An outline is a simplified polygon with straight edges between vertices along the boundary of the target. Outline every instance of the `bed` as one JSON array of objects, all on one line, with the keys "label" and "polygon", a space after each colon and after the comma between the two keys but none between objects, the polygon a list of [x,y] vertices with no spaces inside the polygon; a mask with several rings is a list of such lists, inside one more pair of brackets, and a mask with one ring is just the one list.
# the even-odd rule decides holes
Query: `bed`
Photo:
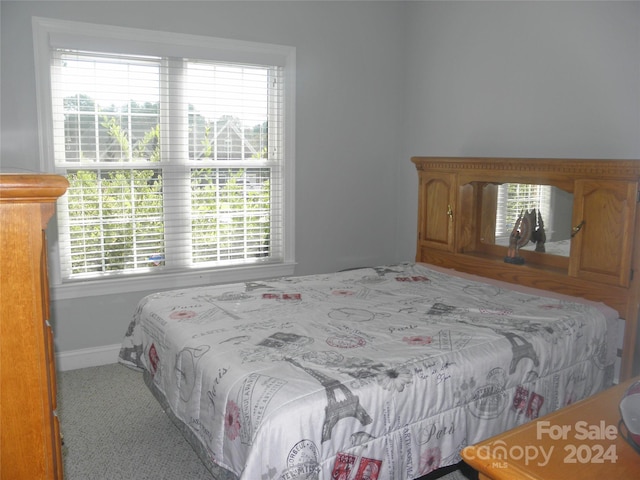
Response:
[{"label": "bed", "polygon": [[[401,479],[419,477],[439,467],[458,463],[461,448],[592,394],[611,384],[616,353],[617,313],[609,308],[505,288],[502,284],[481,282],[423,264],[403,264],[336,273],[175,291],[151,295],[142,301],[124,343],[120,361],[144,370],[148,385],[214,474],[227,478],[337,478],[353,469],[357,478]],[[368,478],[363,471],[377,472]]]},{"label": "bed", "polygon": [[[620,321],[616,303],[566,295],[467,273],[455,261],[456,270],[438,265],[444,257],[435,256],[436,262],[419,261],[332,273],[183,289],[153,294],[141,300],[125,336],[120,353],[120,363],[142,370],[146,384],[216,479],[324,479],[387,480],[414,479],[460,461],[460,449],[593,394],[613,384]],[[419,235],[418,261],[425,248]]]}]

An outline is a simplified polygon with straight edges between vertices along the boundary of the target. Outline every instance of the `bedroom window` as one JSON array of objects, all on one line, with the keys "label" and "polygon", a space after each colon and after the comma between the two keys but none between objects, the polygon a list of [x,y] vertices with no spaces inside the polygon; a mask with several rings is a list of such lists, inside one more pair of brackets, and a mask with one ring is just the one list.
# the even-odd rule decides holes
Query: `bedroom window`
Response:
[{"label": "bedroom window", "polygon": [[58,226],[59,290],[98,282],[101,294],[106,283],[117,279],[118,284],[137,282],[146,289],[151,284],[163,287],[168,277],[184,285],[247,279],[291,273],[293,261],[292,221],[293,157],[292,129],[293,51],[286,47],[231,42],[224,40],[128,29],[105,29],[100,26],[34,19],[34,33],[42,60],[39,73],[44,168],[66,176],[71,185],[66,195],[58,202],[57,219]]}]

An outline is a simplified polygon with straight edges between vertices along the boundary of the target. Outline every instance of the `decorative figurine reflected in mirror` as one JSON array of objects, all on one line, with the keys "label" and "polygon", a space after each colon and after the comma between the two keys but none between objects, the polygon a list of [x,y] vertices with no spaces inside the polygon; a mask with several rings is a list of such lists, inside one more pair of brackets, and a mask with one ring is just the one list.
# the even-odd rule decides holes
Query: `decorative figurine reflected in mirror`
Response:
[{"label": "decorative figurine reflected in mirror", "polygon": [[509,238],[509,246],[507,252],[507,256],[503,259],[507,263],[516,264],[520,265],[525,263],[524,258],[520,257],[519,252],[520,248],[531,242],[536,243],[535,251],[540,252],[545,252],[545,247],[546,235],[544,229],[544,223],[540,211],[533,208],[531,211],[522,211],[518,217]]},{"label": "decorative figurine reflected in mirror", "polygon": [[[573,194],[555,186],[511,183],[485,183],[482,187],[480,210],[480,227],[479,232],[480,250],[486,245],[500,247],[503,255],[509,245],[511,233],[519,213],[536,208],[538,233],[542,235],[541,226],[544,230],[545,239],[535,239],[522,246],[522,250],[533,251],[543,256],[552,255],[568,258],[570,252],[573,205]],[[529,263],[532,259],[529,255],[521,253]],[[494,250],[494,254],[499,254],[500,250]]]}]

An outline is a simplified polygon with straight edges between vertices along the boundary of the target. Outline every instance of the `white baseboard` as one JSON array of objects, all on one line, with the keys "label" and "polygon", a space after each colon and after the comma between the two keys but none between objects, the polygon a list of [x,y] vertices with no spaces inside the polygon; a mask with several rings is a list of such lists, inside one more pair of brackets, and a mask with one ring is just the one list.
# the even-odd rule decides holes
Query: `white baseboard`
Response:
[{"label": "white baseboard", "polygon": [[120,344],[104,346],[61,352],[56,355],[56,363],[58,371],[64,371],[110,364],[118,363],[118,356],[121,346]]}]

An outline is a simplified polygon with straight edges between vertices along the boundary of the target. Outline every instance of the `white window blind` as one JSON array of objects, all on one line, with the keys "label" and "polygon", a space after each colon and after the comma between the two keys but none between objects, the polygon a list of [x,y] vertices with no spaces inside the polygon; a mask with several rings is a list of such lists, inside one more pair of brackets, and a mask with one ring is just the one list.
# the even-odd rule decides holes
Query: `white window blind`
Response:
[{"label": "white window blind", "polygon": [[282,260],[280,208],[282,182],[273,181],[280,173],[282,81],[282,67],[258,66],[172,58],[132,56],[54,49],[52,76],[55,158],[56,166],[64,171],[70,182],[70,189],[60,213],[62,264],[63,277],[92,276],[121,272],[143,272],[157,269]]},{"label": "white window blind", "polygon": [[[542,218],[545,223],[549,222],[551,218],[551,187],[546,185],[521,184],[513,183],[508,183],[498,186],[498,205],[496,217],[496,238],[507,239],[511,233],[517,220],[521,213],[535,209],[541,213]],[[547,229],[547,236],[550,241],[550,233]]]},{"label": "white window blind", "polygon": [[[57,203],[61,281],[106,279],[125,274],[149,275],[182,272],[291,263],[292,258],[291,233],[291,158],[292,142],[284,136],[291,129],[291,64],[282,60],[282,48],[211,41],[206,37],[155,35],[153,43],[134,41],[149,37],[149,32],[130,29],[115,29],[118,42],[109,42],[114,28],[41,19],[34,23],[36,54],[46,55],[37,42],[45,38],[51,107],[41,109],[50,115],[51,135],[48,147],[45,128],[44,152],[50,151],[55,172],[68,176],[70,186],[66,195]],[[140,54],[140,44],[160,51],[163,39],[171,56]],[[179,49],[205,54],[201,57],[174,56]],[[81,48],[97,29],[93,49]],[[276,62],[253,62],[260,56]],[[230,60],[235,54],[244,61]],[[73,48],[77,36],[79,47]]]}]

